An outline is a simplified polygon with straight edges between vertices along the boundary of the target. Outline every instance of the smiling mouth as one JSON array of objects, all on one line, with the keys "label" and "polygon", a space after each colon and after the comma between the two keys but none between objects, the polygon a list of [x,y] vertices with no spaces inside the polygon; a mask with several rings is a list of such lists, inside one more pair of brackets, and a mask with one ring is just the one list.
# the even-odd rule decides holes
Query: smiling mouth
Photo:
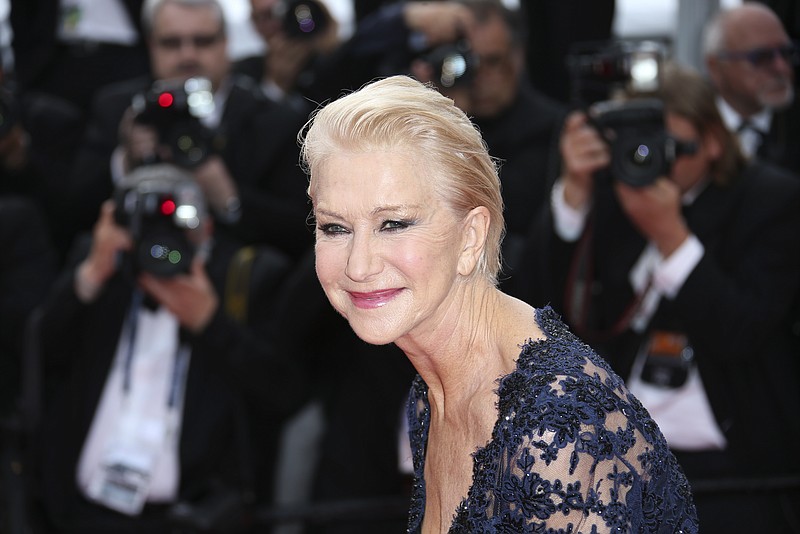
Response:
[{"label": "smiling mouth", "polygon": [[394,288],[396,289],[391,289],[369,292],[348,292],[351,300],[356,307],[364,309],[372,309],[382,307],[393,299],[396,295],[400,293],[401,289]]}]

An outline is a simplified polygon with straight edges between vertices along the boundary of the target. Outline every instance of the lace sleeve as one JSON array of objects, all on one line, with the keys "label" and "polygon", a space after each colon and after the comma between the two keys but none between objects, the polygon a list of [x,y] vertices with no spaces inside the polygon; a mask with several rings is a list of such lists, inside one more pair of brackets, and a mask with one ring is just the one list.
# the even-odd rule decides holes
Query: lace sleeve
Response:
[{"label": "lace sleeve", "polygon": [[[548,528],[567,528],[572,526],[573,531],[590,532],[595,525],[600,532],[628,525],[632,519],[626,505],[629,491],[641,492],[645,469],[642,464],[648,456],[647,441],[620,410],[614,409],[613,395],[596,388],[591,388],[568,376],[541,390],[527,415],[522,415],[529,421],[518,421],[519,427],[531,430],[511,440],[517,445],[503,451],[499,461],[500,475],[504,482],[500,494],[505,509],[526,523],[545,523]],[[580,390],[582,395],[564,394]],[[584,402],[576,402],[576,398],[585,398]]]},{"label": "lace sleeve", "polygon": [[[670,457],[663,444],[651,434],[656,428],[635,399],[608,385],[598,371],[594,376],[550,376],[551,381],[528,390],[528,395],[517,394],[514,404],[501,412],[502,421],[491,444],[476,453],[476,473],[469,504],[459,511],[454,532],[500,531],[510,528],[518,532],[662,532],[680,532],[685,516],[683,497],[669,493],[678,486],[667,463]],[[497,466],[496,472],[481,466]]]},{"label": "lace sleeve", "polygon": [[[623,381],[592,349],[570,333],[549,308],[537,315],[548,339],[524,343],[515,371],[499,380],[497,407],[498,417],[489,443],[475,452],[472,486],[456,512],[450,534],[494,534],[499,533],[586,534],[599,532],[697,534],[697,519],[688,483],[657,426],[642,405],[626,388]],[[417,377],[409,406],[410,436],[414,453],[415,479],[409,517],[409,533],[419,533],[425,503],[424,450],[430,414],[424,383]]]}]

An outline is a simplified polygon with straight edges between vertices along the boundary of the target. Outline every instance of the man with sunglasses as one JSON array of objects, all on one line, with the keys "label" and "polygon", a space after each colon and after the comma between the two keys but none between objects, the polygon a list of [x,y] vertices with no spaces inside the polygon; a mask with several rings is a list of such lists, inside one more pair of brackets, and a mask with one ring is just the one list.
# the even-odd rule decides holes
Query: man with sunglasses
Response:
[{"label": "man with sunglasses", "polygon": [[784,169],[745,158],[717,110],[715,92],[701,74],[671,63],[666,67],[657,96],[664,103],[666,131],[685,147],[666,171],[648,181],[623,182],[625,166],[616,165],[625,153],[613,150],[581,111],[568,116],[561,141],[563,167],[545,214],[533,227],[523,266],[532,286],[522,298],[533,303],[550,303],[564,314],[572,329],[606,358],[657,422],[692,486],[701,532],[709,534],[739,534],[758,532],[794,532],[800,508],[800,487],[783,485],[800,479],[800,459],[790,451],[800,436],[800,389],[797,354],[788,325],[793,300],[800,294],[800,247],[800,180]]},{"label": "man with sunglasses", "polygon": [[[142,12],[142,24],[150,56],[151,74],[104,87],[94,101],[92,118],[84,141],[65,186],[64,202],[69,206],[75,235],[89,230],[103,201],[111,195],[113,184],[139,165],[156,162],[171,162],[188,168],[201,186],[210,206],[215,226],[216,246],[233,249],[246,244],[269,244],[292,256],[299,256],[312,242],[306,223],[306,180],[298,166],[298,149],[295,138],[306,117],[287,106],[267,99],[250,79],[232,72],[223,8],[217,0],[146,0]],[[174,119],[163,110],[170,107],[181,110],[193,103],[192,94],[183,82],[198,79],[203,109],[182,128],[185,113]],[[181,149],[188,140],[201,147],[202,157],[184,162]],[[171,100],[152,100],[157,95]]]},{"label": "man with sunglasses", "polygon": [[738,134],[745,155],[758,157],[786,167],[800,174],[800,151],[794,149],[800,141],[800,131],[794,85],[794,71],[800,56],[795,44],[791,41],[779,18],[770,8],[759,2],[746,2],[738,7],[721,11],[711,20],[705,30],[703,42],[706,66],[711,80],[718,94],[718,106],[728,127]]}]

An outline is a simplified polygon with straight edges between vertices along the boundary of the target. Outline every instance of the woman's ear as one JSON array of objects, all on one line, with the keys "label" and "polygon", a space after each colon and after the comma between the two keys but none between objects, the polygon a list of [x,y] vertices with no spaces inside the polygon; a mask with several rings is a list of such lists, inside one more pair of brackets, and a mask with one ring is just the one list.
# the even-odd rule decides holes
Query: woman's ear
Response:
[{"label": "woman's ear", "polygon": [[463,245],[459,259],[458,270],[459,274],[466,276],[470,275],[476,268],[484,251],[490,223],[490,214],[488,209],[483,206],[478,206],[470,211],[465,218],[463,224],[464,232]]}]

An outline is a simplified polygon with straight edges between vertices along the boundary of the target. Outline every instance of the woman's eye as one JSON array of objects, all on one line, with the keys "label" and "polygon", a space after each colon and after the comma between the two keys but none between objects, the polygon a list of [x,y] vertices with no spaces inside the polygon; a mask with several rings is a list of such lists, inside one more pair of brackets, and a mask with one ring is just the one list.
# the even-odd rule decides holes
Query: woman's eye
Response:
[{"label": "woman's eye", "polygon": [[319,224],[318,229],[325,235],[331,236],[348,233],[347,231],[343,226],[333,223],[320,225]]},{"label": "woman's eye", "polygon": [[390,220],[386,220],[382,225],[381,229],[383,230],[394,231],[403,229],[408,227],[412,224],[408,221]]}]

